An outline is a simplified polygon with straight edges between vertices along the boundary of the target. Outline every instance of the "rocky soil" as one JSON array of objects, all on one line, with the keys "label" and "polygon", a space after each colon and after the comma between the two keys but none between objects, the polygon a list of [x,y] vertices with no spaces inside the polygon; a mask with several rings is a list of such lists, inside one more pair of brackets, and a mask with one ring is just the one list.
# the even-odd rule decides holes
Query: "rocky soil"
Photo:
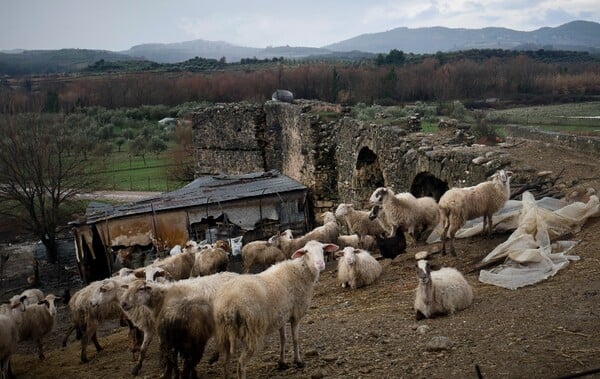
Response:
[{"label": "rocky soil", "polygon": [[[470,308],[449,316],[416,321],[412,307],[416,282],[413,254],[421,250],[435,251],[437,247],[421,244],[393,260],[380,260],[384,268],[381,279],[371,286],[353,291],[341,288],[335,278],[335,262],[329,262],[317,285],[311,308],[301,324],[300,339],[306,367],[277,371],[278,338],[276,334],[268,337],[263,350],[252,359],[248,373],[249,378],[475,378],[477,366],[484,378],[553,378],[600,367],[600,218],[592,218],[574,238],[581,241],[570,253],[581,258],[546,281],[513,291],[480,283],[473,267],[490,251],[507,238],[509,234],[496,234],[490,239],[478,237],[457,241],[458,258],[433,254],[434,264],[453,266],[464,272],[475,291],[475,300]],[[105,350],[96,353],[90,345],[88,352],[91,361],[86,364],[79,363],[79,344],[72,339],[66,349],[59,346],[69,321],[67,307],[60,306],[58,325],[46,343],[46,361],[38,361],[33,344],[23,343],[12,362],[18,378],[128,378],[133,365],[132,356],[127,349],[127,331],[116,323],[104,324],[98,337]],[[600,168],[598,157],[529,141],[511,150],[513,158],[538,170],[564,171],[560,180],[566,193],[573,197],[582,197],[586,188],[600,189]],[[145,378],[159,377],[157,341],[153,341],[148,359],[139,376]],[[207,358],[214,350],[211,342],[204,358],[197,368],[200,378],[221,377],[221,364],[208,365]],[[291,359],[291,341],[288,341],[288,355]]]}]

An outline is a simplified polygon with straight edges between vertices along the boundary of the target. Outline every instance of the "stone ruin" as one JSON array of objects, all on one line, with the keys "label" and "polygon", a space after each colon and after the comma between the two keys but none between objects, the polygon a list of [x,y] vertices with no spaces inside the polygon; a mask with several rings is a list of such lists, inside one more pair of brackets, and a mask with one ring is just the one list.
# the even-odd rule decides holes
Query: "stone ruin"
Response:
[{"label": "stone ruin", "polygon": [[222,173],[235,174],[276,169],[307,186],[315,214],[333,209],[341,202],[352,203],[359,209],[367,209],[369,196],[376,187],[389,186],[396,192],[409,191],[416,196],[430,195],[438,199],[449,187],[473,185],[482,181],[499,169],[512,166],[508,151],[500,146],[476,145],[472,136],[461,128],[447,128],[434,134],[417,131],[412,119],[403,125],[382,125],[352,119],[348,107],[316,101],[295,100],[291,103],[268,101],[263,104],[236,103],[232,104],[219,104],[198,110],[193,117],[193,140],[195,148],[196,176]]}]

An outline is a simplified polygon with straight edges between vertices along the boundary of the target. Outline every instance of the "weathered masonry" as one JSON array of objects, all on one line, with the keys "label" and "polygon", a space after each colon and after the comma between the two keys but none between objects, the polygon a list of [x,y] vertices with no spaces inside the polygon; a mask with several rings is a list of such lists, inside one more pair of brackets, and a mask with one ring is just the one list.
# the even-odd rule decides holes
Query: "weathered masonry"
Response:
[{"label": "weathered masonry", "polygon": [[232,104],[219,104],[199,110],[193,117],[193,133],[197,176],[222,172],[234,174],[244,172],[276,169],[307,186],[315,213],[330,210],[340,202],[350,202],[364,209],[371,192],[379,186],[390,186],[396,191],[410,191],[417,196],[428,195],[439,197],[448,187],[472,185],[484,180],[498,169],[510,165],[510,159],[502,149],[486,146],[474,145],[459,133],[439,133],[435,135],[409,131],[406,125],[382,126],[353,119],[343,106],[315,101],[297,100],[292,103],[269,101],[263,104],[236,103]]}]

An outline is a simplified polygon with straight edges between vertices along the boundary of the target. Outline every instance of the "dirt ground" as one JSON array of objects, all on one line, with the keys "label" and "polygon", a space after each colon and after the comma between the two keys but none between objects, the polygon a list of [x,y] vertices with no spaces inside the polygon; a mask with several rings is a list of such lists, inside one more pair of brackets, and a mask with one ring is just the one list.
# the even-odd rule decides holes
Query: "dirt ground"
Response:
[{"label": "dirt ground", "polygon": [[[300,326],[300,343],[306,367],[277,371],[278,334],[267,337],[263,351],[251,360],[248,378],[476,378],[476,364],[484,378],[555,378],[585,370],[600,368],[600,217],[589,220],[575,238],[581,242],[569,253],[581,257],[546,281],[514,291],[480,283],[477,272],[468,272],[493,248],[507,239],[508,234],[496,234],[490,239],[476,237],[457,241],[458,258],[434,254],[432,260],[436,265],[456,267],[463,272],[475,291],[475,299],[470,307],[453,315],[416,322],[412,306],[416,284],[414,253],[423,250],[434,250],[438,247],[421,244],[393,260],[381,260],[383,273],[379,281],[368,287],[356,290],[342,289],[337,282],[335,262],[329,262],[316,286],[312,305]],[[128,378],[133,364],[131,353],[127,349],[127,330],[114,323],[103,326],[98,339],[105,349],[97,354],[92,346],[88,347],[89,364],[79,362],[79,343],[72,337],[66,348],[59,347],[69,319],[67,308],[61,304],[58,324],[46,344],[46,361],[38,361],[32,343],[23,343],[11,362],[18,378]],[[510,150],[513,159],[538,170],[564,171],[561,180],[567,193],[576,188],[594,188],[600,192],[600,157],[528,141]],[[159,376],[157,341],[153,341],[140,378],[155,378]],[[207,358],[214,350],[211,342],[197,370],[201,378],[222,377],[222,364],[207,365]],[[448,337],[453,345],[446,350],[432,351],[425,346],[435,336]],[[287,342],[288,356],[291,360],[291,341]]]}]

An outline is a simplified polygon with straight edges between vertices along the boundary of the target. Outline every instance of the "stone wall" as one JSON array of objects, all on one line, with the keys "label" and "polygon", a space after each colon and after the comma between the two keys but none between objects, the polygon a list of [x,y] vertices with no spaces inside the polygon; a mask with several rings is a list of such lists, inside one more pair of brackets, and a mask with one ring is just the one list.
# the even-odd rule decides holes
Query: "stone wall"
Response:
[{"label": "stone wall", "polygon": [[447,187],[472,185],[484,180],[498,169],[510,165],[510,160],[502,148],[472,145],[458,132],[451,130],[444,133],[429,134],[408,132],[405,125],[384,126],[358,121],[348,116],[345,109],[336,105],[315,101],[297,100],[292,103],[270,101],[260,105],[242,103],[216,105],[198,112],[194,118],[194,138],[198,174],[215,173],[237,173],[276,169],[307,186],[314,213],[332,210],[341,202],[350,202],[361,208],[368,208],[368,199],[373,190],[381,186],[390,186],[395,192],[410,191],[419,195],[440,195]]},{"label": "stone wall", "polygon": [[537,140],[552,143],[558,143],[582,151],[596,153],[600,151],[600,138],[597,137],[569,135],[551,131],[545,131],[532,127],[528,127],[516,125],[508,125],[504,127],[507,135]]}]

